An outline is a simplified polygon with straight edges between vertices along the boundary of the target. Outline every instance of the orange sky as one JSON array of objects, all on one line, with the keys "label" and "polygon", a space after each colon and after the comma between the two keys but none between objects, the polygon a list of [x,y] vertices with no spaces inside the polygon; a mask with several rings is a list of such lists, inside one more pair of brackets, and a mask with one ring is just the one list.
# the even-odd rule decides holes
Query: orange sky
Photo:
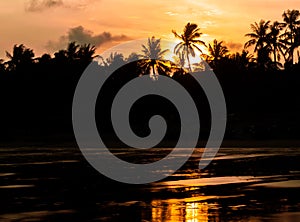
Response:
[{"label": "orange sky", "polygon": [[[0,0],[0,17],[1,21],[0,32],[0,57],[4,58],[6,50],[11,51],[13,45],[23,43],[27,46],[34,49],[36,55],[46,52],[52,52],[59,48],[63,48],[69,39],[77,39],[81,42],[91,40],[96,44],[99,51],[129,39],[143,38],[151,36],[173,39],[172,29],[181,32],[185,24],[190,21],[198,24],[204,34],[203,39],[208,42],[215,38],[219,40],[224,40],[234,51],[247,40],[243,35],[249,31],[250,24],[261,19],[270,20],[281,20],[281,13],[287,9],[299,9],[300,4],[299,0],[254,0],[250,1],[236,0],[163,0],[156,1],[150,0],[28,0]],[[111,34],[102,34],[108,32]]]}]

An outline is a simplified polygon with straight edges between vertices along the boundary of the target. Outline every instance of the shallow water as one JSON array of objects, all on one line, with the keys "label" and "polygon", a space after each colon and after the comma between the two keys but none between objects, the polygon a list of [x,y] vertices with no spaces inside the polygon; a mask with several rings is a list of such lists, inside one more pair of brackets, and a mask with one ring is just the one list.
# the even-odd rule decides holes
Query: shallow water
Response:
[{"label": "shallow water", "polygon": [[[208,167],[200,171],[198,165],[202,149],[197,149],[192,158],[179,170],[171,176],[161,181],[144,185],[131,185],[119,183],[102,176],[85,161],[78,149],[72,148],[51,148],[22,147],[18,148],[0,148],[0,221],[142,221],[162,221],[169,222],[182,221],[191,222],[214,221],[248,221],[252,222],[275,221],[300,221],[300,149],[296,148],[220,148],[218,155]],[[112,151],[121,158],[132,161],[145,162],[155,161],[171,151],[171,149],[159,148],[143,153],[142,158],[140,154],[130,150],[118,148]]]}]

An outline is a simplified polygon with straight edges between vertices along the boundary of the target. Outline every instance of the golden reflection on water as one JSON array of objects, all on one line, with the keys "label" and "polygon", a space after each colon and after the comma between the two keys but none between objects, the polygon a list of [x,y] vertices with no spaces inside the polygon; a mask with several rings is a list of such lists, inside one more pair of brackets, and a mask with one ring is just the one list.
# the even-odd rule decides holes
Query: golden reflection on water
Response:
[{"label": "golden reflection on water", "polygon": [[208,206],[206,202],[202,203],[197,203],[193,202],[195,203],[187,203],[186,206],[186,212],[185,221],[188,222],[200,222],[208,221]]},{"label": "golden reflection on water", "polygon": [[198,202],[201,197],[197,197],[194,199],[198,201],[192,201],[192,198],[184,199],[180,199],[158,200],[154,200],[151,202],[152,208],[152,222],[176,222],[180,221],[191,222],[206,222],[211,221],[212,217],[215,219],[212,221],[219,221],[215,211],[214,215],[209,213],[209,204],[206,202]]}]

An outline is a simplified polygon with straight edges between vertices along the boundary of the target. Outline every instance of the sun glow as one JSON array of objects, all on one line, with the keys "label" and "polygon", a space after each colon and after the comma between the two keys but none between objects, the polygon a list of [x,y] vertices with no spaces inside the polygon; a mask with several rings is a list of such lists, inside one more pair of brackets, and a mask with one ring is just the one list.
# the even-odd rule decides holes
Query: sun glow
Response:
[{"label": "sun glow", "polygon": [[[170,61],[176,64],[178,63],[179,57],[174,53],[174,49],[175,47],[180,41],[176,40],[178,41],[162,41],[161,46],[162,44],[162,49],[169,49],[169,50],[164,56],[165,59]],[[202,55],[204,54],[208,54],[207,48],[204,46],[198,46],[202,51],[202,53],[195,49],[195,56],[189,55],[189,59],[192,66],[195,65],[197,65],[203,61],[202,59]],[[189,62],[185,61],[184,68],[188,68],[188,63]],[[185,60],[187,60],[186,58],[185,56]]]}]

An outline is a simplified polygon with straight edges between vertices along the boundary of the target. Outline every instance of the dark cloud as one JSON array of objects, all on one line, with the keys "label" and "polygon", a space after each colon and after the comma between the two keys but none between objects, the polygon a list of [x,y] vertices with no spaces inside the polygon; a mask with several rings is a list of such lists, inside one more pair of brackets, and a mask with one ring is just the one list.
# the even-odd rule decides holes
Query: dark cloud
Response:
[{"label": "dark cloud", "polygon": [[95,35],[92,31],[84,29],[84,27],[80,26],[72,28],[71,28],[66,35],[61,36],[58,41],[49,41],[46,46],[47,49],[52,51],[60,49],[65,48],[68,43],[71,42],[76,42],[79,44],[88,44],[95,45],[96,47],[101,45],[107,42],[116,41],[128,40],[129,39],[127,36],[123,35],[117,35],[113,36],[112,34],[108,32],[104,32],[100,34]]},{"label": "dark cloud", "polygon": [[42,11],[46,9],[51,8],[62,6],[64,5],[63,1],[61,0],[31,0],[26,3],[25,4],[25,10],[29,12],[31,12]]},{"label": "dark cloud", "polygon": [[243,44],[234,42],[226,42],[225,45],[231,50],[239,51],[240,50],[243,48]]},{"label": "dark cloud", "polygon": [[25,3],[25,11],[30,12],[38,12],[43,11],[47,9],[59,7],[63,7],[69,9],[81,10],[85,8],[90,5],[100,1],[101,0],[27,0]]}]

